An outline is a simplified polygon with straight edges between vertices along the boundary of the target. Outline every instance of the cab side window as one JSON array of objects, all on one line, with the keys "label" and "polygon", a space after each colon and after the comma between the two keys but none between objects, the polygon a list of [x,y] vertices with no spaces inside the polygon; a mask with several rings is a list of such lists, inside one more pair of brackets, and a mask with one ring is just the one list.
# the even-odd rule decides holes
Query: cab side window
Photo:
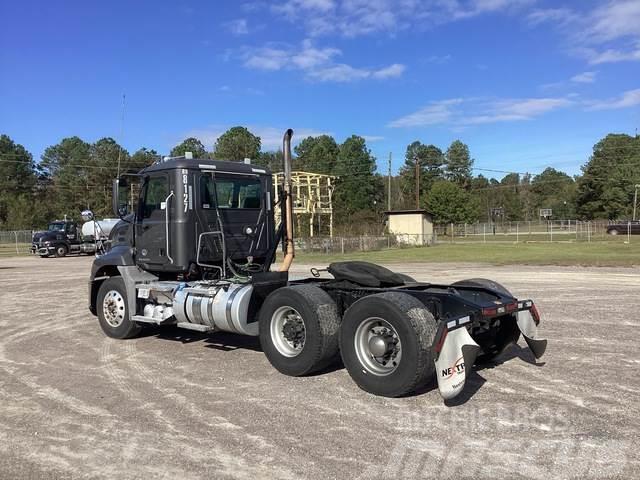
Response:
[{"label": "cab side window", "polygon": [[145,186],[145,192],[142,204],[142,218],[145,219],[150,218],[153,212],[161,210],[162,203],[164,202],[169,194],[168,181],[167,176],[150,177]]}]

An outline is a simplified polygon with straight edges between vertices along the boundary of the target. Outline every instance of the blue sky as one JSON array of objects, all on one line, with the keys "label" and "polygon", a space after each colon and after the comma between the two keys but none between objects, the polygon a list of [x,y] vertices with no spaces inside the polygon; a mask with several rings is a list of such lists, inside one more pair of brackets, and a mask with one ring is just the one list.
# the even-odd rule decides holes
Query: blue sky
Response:
[{"label": "blue sky", "polygon": [[[90,1],[40,2],[1,2],[0,15],[4,20],[0,35],[0,129],[39,157],[46,147],[74,134],[90,141],[112,135],[131,151],[143,146],[166,152],[186,136],[197,135],[210,150],[217,135],[232,125],[245,125],[263,138],[263,149],[277,148],[284,128],[294,127],[298,139],[310,134],[330,133],[340,141],[350,134],[364,135],[385,174],[388,152],[393,152],[394,171],[401,165],[406,145],[415,139],[445,148],[457,137],[469,145],[478,168],[538,172],[550,165],[577,174],[595,142],[608,132],[633,133],[640,124],[640,0],[586,1],[565,2],[534,0],[284,0],[277,2],[159,1]],[[122,93],[126,94],[125,132],[120,134]]]}]

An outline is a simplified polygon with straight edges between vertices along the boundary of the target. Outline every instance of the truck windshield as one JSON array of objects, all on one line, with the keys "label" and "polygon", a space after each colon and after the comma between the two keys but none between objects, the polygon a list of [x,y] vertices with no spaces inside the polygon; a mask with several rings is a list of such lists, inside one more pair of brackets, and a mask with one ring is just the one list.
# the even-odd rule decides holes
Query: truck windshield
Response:
[{"label": "truck windshield", "polygon": [[50,223],[48,227],[48,231],[64,231],[65,228],[65,224],[63,223]]},{"label": "truck windshield", "polygon": [[[215,208],[216,203],[219,209],[238,208],[244,208],[259,209],[261,206],[261,196],[262,190],[259,178],[249,177],[216,177],[215,179],[207,175],[203,175],[200,179],[200,189],[201,207],[204,209]],[[214,198],[214,192],[217,192],[217,198]]]}]

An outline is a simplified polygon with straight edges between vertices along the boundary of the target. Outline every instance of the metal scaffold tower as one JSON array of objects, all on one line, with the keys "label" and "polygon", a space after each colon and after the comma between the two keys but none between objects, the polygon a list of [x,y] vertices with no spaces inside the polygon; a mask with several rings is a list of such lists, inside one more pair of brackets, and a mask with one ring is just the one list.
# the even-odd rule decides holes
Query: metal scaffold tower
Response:
[{"label": "metal scaffold tower", "polygon": [[[322,234],[323,224],[327,225],[328,220],[329,235],[333,237],[333,209],[332,200],[334,176],[300,171],[292,171],[293,212],[299,225],[303,224],[300,220],[309,218],[309,236],[313,237],[315,233]],[[274,185],[281,185],[283,180],[283,172],[273,174]],[[279,190],[275,188],[275,202],[279,202]],[[316,223],[318,231],[315,231]]]}]

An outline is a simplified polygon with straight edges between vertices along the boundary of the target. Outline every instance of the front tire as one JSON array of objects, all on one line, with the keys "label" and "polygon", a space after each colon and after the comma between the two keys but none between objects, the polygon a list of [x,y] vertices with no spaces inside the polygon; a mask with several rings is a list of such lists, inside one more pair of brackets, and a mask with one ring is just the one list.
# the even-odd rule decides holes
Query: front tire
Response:
[{"label": "front tire", "polygon": [[105,334],[111,338],[124,339],[132,338],[138,335],[142,329],[140,325],[130,319],[130,313],[128,308],[126,291],[123,279],[120,277],[112,277],[105,280],[100,287],[97,296],[97,314],[100,325]]},{"label": "front tire", "polygon": [[64,245],[59,245],[55,247],[55,256],[58,257],[62,257],[66,256],[68,252],[68,248]]},{"label": "front tire", "polygon": [[326,367],[336,359],[338,351],[338,338],[340,321],[335,303],[325,291],[313,285],[297,285],[277,289],[268,296],[261,308],[259,316],[259,335],[262,349],[270,363],[281,373],[291,376],[301,376],[310,374]]},{"label": "front tire", "polygon": [[432,346],[437,328],[437,324],[433,316],[420,301],[408,294],[396,292],[386,292],[365,297],[357,301],[345,312],[340,333],[340,350],[345,367],[352,378],[360,388],[372,394],[389,397],[398,397],[414,391],[432,380],[435,370]]}]

